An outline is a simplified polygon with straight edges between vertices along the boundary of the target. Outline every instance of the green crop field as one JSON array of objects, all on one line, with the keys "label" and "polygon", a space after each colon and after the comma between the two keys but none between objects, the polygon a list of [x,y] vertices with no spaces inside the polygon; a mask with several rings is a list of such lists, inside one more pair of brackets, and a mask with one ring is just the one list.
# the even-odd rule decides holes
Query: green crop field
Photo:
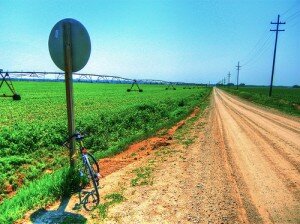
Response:
[{"label": "green crop field", "polygon": [[277,87],[273,88],[272,95],[271,97],[268,96],[269,92],[269,87],[240,87],[238,91],[233,87],[229,88],[223,87],[222,89],[231,93],[239,96],[243,98],[262,105],[274,108],[287,113],[300,116],[300,88],[289,88]]},{"label": "green crop field", "polygon": [[[14,82],[15,88],[22,96],[22,101],[14,101],[10,98],[0,98],[1,111],[0,116],[0,208],[0,223],[10,222],[17,219],[27,210],[32,208],[38,204],[44,204],[61,196],[66,190],[65,186],[66,168],[69,161],[67,149],[60,146],[67,137],[67,122],[65,98],[65,87],[63,82]],[[201,88],[183,89],[182,85],[175,90],[166,90],[164,85],[141,85],[143,92],[127,92],[128,84],[112,84],[74,83],[76,125],[76,129],[86,134],[85,143],[98,159],[113,155],[123,150],[131,143],[153,134],[161,128],[168,127],[188,115],[195,106],[201,106],[203,101],[211,92],[211,88]],[[7,194],[16,191],[16,196],[7,199]],[[16,205],[20,206],[13,211],[12,207]]]}]

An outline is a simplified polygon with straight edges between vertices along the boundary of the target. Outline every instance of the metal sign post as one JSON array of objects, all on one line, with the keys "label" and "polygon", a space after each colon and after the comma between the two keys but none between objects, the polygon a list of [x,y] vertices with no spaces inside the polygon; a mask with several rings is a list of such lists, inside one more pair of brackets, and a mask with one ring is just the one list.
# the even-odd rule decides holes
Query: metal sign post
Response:
[{"label": "metal sign post", "polygon": [[[52,59],[56,66],[65,72],[66,98],[67,107],[68,123],[68,132],[69,136],[73,136],[75,133],[75,115],[74,110],[73,89],[73,85],[72,72],[76,72],[82,69],[86,64],[90,56],[91,50],[91,44],[89,36],[87,31],[83,25],[79,21],[72,19],[68,18],[62,20],[55,24],[51,31],[48,42],[50,55]],[[75,155],[75,140],[73,137],[70,141],[70,165],[72,169],[75,164],[74,153]]]},{"label": "metal sign post", "polygon": [[[75,123],[74,110],[73,93],[73,89],[72,68],[72,54],[71,29],[71,25],[68,21],[63,24],[63,36],[64,50],[65,70],[65,74],[66,96],[67,106],[68,126],[68,130],[69,136],[70,136],[74,135],[75,131]],[[75,162],[74,158],[75,148],[75,139],[71,137],[70,144],[70,167],[74,167]]]}]

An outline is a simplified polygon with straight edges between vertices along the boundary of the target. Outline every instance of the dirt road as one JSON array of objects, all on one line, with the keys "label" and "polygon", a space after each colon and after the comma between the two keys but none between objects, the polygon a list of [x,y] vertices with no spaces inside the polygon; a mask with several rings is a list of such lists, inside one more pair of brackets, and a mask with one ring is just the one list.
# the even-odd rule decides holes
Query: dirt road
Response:
[{"label": "dirt road", "polygon": [[[88,219],[88,223],[237,223],[300,223],[300,119],[281,115],[240,100],[218,89],[213,89],[211,106],[204,113],[200,112],[195,117],[191,118],[173,135],[169,137],[168,144],[154,149],[145,157],[105,177],[101,183],[102,204],[106,201],[105,195],[117,194],[126,199],[118,204],[107,207],[104,219],[99,216],[99,210],[89,213],[80,210],[76,212]],[[65,212],[72,212],[72,204],[79,200],[73,197]]]},{"label": "dirt road", "polygon": [[300,223],[300,209],[299,205],[300,197],[300,176],[299,172],[300,164],[300,125],[299,121],[290,119],[259,108],[240,101],[230,96],[219,90],[215,90],[214,95],[215,107],[214,112],[224,140],[229,163],[233,171],[233,175],[241,197],[247,199],[242,202],[246,211],[252,211],[265,222],[288,223]]},{"label": "dirt road", "polygon": [[153,184],[149,186],[131,187],[127,185],[124,195],[128,200],[110,209],[106,222],[111,223],[231,223],[300,223],[300,217],[300,176],[299,172],[300,164],[300,124],[299,119],[286,117],[261,108],[233,97],[216,88],[213,93],[211,106],[203,117],[188,125],[176,135],[171,145],[166,148],[158,149],[165,153],[159,153],[151,159],[155,162],[155,171],[153,175]]}]

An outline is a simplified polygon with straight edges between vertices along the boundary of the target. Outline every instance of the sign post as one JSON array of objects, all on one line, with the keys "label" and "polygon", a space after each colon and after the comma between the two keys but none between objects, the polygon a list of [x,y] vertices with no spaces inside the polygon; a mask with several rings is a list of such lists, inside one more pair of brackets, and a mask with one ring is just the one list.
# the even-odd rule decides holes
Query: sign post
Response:
[{"label": "sign post", "polygon": [[[86,64],[90,56],[91,48],[91,44],[89,36],[87,31],[83,25],[79,22],[73,19],[64,19],[55,24],[55,25],[52,29],[50,34],[48,43],[50,55],[52,59],[56,66],[65,72],[66,100],[67,107],[68,125],[68,132],[69,136],[73,136],[75,133],[75,117],[74,108],[73,87],[73,83],[72,72],[76,72],[82,69]],[[75,140],[73,137],[70,141],[70,164],[71,168],[74,167],[75,162],[74,158],[75,150]]]},{"label": "sign post", "polygon": [[[72,68],[72,52],[71,31],[71,25],[68,21],[63,24],[63,34],[64,50],[65,70],[65,74],[66,96],[67,109],[68,123],[68,130],[69,136],[70,136],[74,135],[75,131],[75,121],[74,112],[73,89]],[[71,137],[70,142],[70,166],[74,168],[75,160],[74,162],[75,144],[75,139]]]}]

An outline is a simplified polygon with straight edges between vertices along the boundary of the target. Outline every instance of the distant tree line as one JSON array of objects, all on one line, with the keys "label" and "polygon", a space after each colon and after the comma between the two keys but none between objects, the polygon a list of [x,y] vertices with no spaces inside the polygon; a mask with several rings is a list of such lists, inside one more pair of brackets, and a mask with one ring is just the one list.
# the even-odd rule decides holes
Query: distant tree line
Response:
[{"label": "distant tree line", "polygon": [[[219,84],[216,84],[216,86],[228,86],[226,87],[237,86],[233,83],[229,83],[225,84],[220,83],[222,84],[217,83]],[[247,85],[248,87],[268,87],[270,86],[260,85]],[[300,88],[300,85],[293,85],[292,88]],[[240,83],[239,86],[242,87],[246,86],[246,85],[245,83]],[[273,86],[276,87],[285,87],[290,88],[290,86]]]}]

